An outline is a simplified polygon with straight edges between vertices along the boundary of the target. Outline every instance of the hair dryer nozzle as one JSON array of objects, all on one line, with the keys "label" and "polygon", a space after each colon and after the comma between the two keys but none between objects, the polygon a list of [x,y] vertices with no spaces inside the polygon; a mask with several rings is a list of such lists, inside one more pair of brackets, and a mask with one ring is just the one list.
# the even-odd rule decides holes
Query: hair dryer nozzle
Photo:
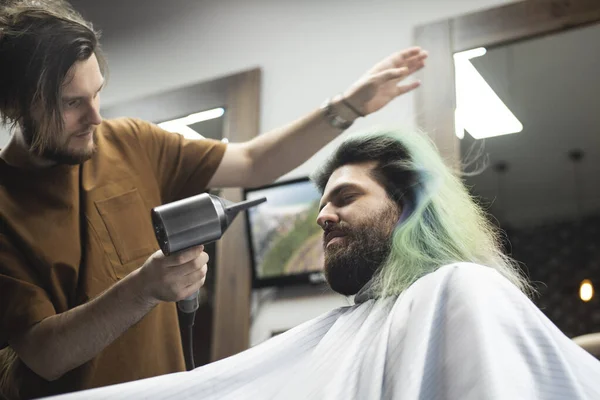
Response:
[{"label": "hair dryer nozzle", "polygon": [[248,200],[232,204],[228,204],[225,208],[225,212],[232,220],[240,211],[244,211],[250,208],[262,203],[266,201],[266,197],[262,197],[257,199],[252,200]]},{"label": "hair dryer nozzle", "polygon": [[242,201],[237,203],[232,203],[226,200],[220,199],[223,205],[223,209],[226,219],[226,225],[224,230],[231,224],[239,212],[244,211],[248,209],[266,201],[266,197],[262,197],[262,198],[251,200]]}]

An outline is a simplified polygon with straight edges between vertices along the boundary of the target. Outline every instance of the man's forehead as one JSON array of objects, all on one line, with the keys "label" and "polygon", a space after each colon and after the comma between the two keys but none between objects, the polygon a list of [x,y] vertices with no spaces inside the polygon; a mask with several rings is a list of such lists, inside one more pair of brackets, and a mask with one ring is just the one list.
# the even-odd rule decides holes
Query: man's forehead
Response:
[{"label": "man's forehead", "polygon": [[374,182],[370,174],[371,170],[375,167],[375,162],[367,162],[369,163],[351,164],[346,164],[336,169],[331,175],[326,184],[322,198],[326,198],[332,192],[341,187],[351,185],[361,186],[368,185]]},{"label": "man's forehead", "polygon": [[77,92],[84,90],[96,90],[104,84],[104,77],[101,72],[96,56],[93,54],[86,60],[75,62],[66,75],[63,84],[63,92],[65,95],[78,94]]}]

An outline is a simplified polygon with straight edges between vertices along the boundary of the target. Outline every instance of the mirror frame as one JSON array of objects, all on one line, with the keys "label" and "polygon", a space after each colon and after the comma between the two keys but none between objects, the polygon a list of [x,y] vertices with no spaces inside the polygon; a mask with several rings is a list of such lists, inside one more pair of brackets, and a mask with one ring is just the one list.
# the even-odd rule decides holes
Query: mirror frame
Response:
[{"label": "mirror frame", "polygon": [[418,26],[414,29],[414,42],[429,52],[428,66],[421,71],[421,78],[424,84],[415,94],[417,123],[433,140],[447,164],[458,172],[461,167],[460,140],[456,137],[454,115],[456,99],[455,94],[454,53],[479,47],[488,47],[520,41],[594,24],[600,22],[600,0],[526,0]]}]

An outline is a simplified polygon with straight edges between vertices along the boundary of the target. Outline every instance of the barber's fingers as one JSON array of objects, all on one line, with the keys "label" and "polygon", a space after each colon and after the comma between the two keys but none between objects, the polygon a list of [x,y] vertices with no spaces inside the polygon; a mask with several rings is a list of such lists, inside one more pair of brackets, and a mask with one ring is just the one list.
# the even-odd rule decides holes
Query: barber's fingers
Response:
[{"label": "barber's fingers", "polygon": [[[204,271],[205,275],[208,269],[207,265],[209,258],[206,253],[202,253],[199,257],[192,260],[182,265],[172,266],[167,269],[166,274],[176,277],[185,277],[189,275],[198,271]],[[178,279],[184,279],[182,278],[175,278]]]},{"label": "barber's fingers", "polygon": [[395,89],[395,93],[397,97],[398,96],[404,94],[417,88],[421,85],[421,81],[417,81],[404,85],[397,85]]},{"label": "barber's fingers", "polygon": [[180,290],[181,295],[180,300],[187,298],[195,294],[205,283],[206,277],[206,273],[201,271],[197,271],[187,276],[187,283],[181,291]]},{"label": "barber's fingers", "polygon": [[206,277],[206,270],[202,271],[203,270],[199,270],[192,273],[186,276],[187,280],[187,284],[184,286],[187,288],[200,288],[204,284]]},{"label": "barber's fingers", "polygon": [[207,265],[198,265],[194,263],[189,263],[182,266],[172,268],[169,275],[165,277],[164,286],[172,290],[177,302],[178,301],[192,295],[197,290],[204,285],[207,272]]},{"label": "barber's fingers", "polygon": [[374,71],[373,77],[376,82],[383,84],[391,81],[392,83],[397,84],[408,76],[421,69],[425,66],[425,61],[428,56],[427,52],[423,51],[418,48],[416,48],[407,52],[402,52],[398,53],[391,58],[391,61],[387,67]]},{"label": "barber's fingers", "polygon": [[198,263],[187,263],[184,271],[182,271],[182,275],[187,276],[185,277],[190,277],[193,275],[200,274],[204,276],[207,274],[208,270],[208,266],[206,263],[202,264]]},{"label": "barber's fingers", "polygon": [[372,80],[377,83],[382,84],[389,82],[396,84],[403,80],[410,75],[417,71],[421,69],[425,66],[424,58],[417,57],[413,60],[408,61],[405,65],[394,68],[387,69],[377,73],[373,75]]},{"label": "barber's fingers", "polygon": [[161,262],[163,266],[170,267],[180,266],[185,264],[201,256],[204,250],[204,245],[200,245],[191,248],[174,253],[168,256],[163,256]]},{"label": "barber's fingers", "polygon": [[[407,70],[405,73],[400,74],[400,76],[396,78],[392,78],[390,82],[400,87],[402,86],[398,84],[405,79],[410,75],[424,68],[426,55],[425,56],[421,56],[415,57],[407,61],[404,66]],[[419,86],[414,86],[416,83],[412,83],[404,86],[411,86],[411,88],[407,90],[398,92],[398,94],[402,94]],[[402,69],[401,67],[397,69]]]},{"label": "barber's fingers", "polygon": [[383,86],[384,85],[391,87],[391,91],[394,96],[398,96],[413,90],[420,86],[420,81],[416,81],[405,84],[400,84],[404,79],[412,73],[408,68],[404,67],[402,68],[392,69],[379,73],[372,78],[375,85]]},{"label": "barber's fingers", "polygon": [[418,47],[414,47],[398,52],[394,53],[380,61],[366,73],[370,76],[377,74],[381,72],[396,68],[407,67],[411,72],[417,69],[419,65],[423,65],[428,55],[426,51]]},{"label": "barber's fingers", "polygon": [[395,57],[404,60],[418,55],[422,53],[423,51],[420,47],[416,46],[414,46],[401,51],[400,51],[395,54]]},{"label": "barber's fingers", "polygon": [[408,67],[412,71],[417,69],[424,64],[425,61],[428,57],[428,52],[419,48],[413,48],[408,51],[400,52],[392,55],[390,64],[397,68],[404,67]]},{"label": "barber's fingers", "polygon": [[376,84],[384,84],[394,80],[400,80],[405,78],[409,73],[409,69],[405,67],[395,68],[385,70],[376,74],[372,76],[371,81]]},{"label": "barber's fingers", "polygon": [[414,56],[406,58],[403,62],[403,66],[407,67],[411,73],[412,73],[424,67],[425,63],[426,58],[427,59],[428,55],[426,52],[422,52]]}]

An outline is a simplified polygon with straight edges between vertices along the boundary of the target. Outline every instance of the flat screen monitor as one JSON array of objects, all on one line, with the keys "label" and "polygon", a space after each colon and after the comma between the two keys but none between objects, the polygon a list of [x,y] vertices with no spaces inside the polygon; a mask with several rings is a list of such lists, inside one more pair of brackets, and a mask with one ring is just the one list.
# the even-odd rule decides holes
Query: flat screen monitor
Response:
[{"label": "flat screen monitor", "polygon": [[323,270],[324,254],[322,243],[323,233],[316,221],[321,193],[307,177],[290,181],[277,183],[267,186],[244,190],[244,196],[247,201],[265,196],[268,201],[248,210],[246,214],[250,249],[253,269],[253,287],[282,286],[294,284],[311,283],[316,284],[324,282]]}]

